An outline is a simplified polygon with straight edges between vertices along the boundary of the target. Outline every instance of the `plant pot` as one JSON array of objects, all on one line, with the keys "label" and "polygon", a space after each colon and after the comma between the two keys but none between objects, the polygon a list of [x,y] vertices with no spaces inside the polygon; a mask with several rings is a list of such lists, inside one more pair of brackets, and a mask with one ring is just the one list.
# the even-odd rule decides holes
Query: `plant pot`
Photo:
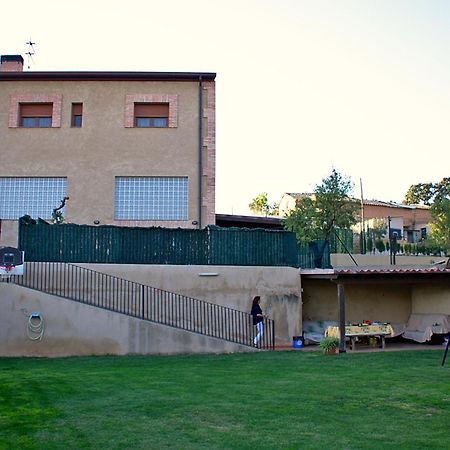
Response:
[{"label": "plant pot", "polygon": [[334,348],[331,348],[324,350],[324,354],[329,355],[338,354],[338,348],[336,347],[332,347]]}]

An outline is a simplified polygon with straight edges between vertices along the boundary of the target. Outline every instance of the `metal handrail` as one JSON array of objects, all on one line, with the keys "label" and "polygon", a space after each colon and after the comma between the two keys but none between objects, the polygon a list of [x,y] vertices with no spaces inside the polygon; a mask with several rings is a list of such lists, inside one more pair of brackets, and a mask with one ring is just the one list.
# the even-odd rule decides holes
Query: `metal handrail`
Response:
[{"label": "metal handrail", "polygon": [[[26,262],[23,275],[12,275],[9,281],[15,284],[82,303],[145,320],[252,347],[255,333],[250,314],[224,306],[145,285],[68,263],[52,262]],[[258,347],[264,349],[274,349],[275,341],[274,320],[264,318],[264,333]]]}]

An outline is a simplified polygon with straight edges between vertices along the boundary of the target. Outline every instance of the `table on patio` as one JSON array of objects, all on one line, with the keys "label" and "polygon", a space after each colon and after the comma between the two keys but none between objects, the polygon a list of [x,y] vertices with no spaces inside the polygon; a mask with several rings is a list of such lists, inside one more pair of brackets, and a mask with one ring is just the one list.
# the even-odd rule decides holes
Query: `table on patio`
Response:
[{"label": "table on patio", "polygon": [[[392,325],[383,323],[384,324],[374,324],[368,325],[364,324],[358,325],[349,325],[345,326],[345,336],[349,338],[351,342],[351,349],[355,350],[357,340],[361,337],[374,337],[380,339],[380,348],[385,348],[385,337],[395,335]],[[325,336],[340,337],[339,327],[335,326],[329,326],[325,331]]]}]

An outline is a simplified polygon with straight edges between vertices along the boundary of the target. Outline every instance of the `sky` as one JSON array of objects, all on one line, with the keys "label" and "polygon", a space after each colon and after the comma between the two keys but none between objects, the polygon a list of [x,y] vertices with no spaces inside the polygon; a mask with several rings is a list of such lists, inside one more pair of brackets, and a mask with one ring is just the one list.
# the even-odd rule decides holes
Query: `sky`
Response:
[{"label": "sky", "polygon": [[[450,2],[446,0],[131,0],[125,2],[95,0],[71,2],[58,0],[23,1],[4,4],[0,32],[0,54],[23,54],[27,70],[165,71],[216,72],[216,212],[224,214],[249,214],[248,203],[261,192],[268,193],[269,201],[277,202],[285,192],[309,192],[335,169],[354,182],[354,196],[367,198],[401,203],[410,185],[424,182],[437,182],[450,175]],[[29,40],[35,41],[33,58],[28,62]]]}]

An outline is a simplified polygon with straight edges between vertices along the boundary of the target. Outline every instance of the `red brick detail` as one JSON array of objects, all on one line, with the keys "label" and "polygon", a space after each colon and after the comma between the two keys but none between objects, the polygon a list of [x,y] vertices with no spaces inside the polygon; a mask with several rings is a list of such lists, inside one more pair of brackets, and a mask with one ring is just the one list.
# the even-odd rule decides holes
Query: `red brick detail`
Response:
[{"label": "red brick detail", "polygon": [[61,124],[62,98],[62,94],[56,93],[51,94],[19,94],[11,95],[10,99],[9,120],[9,128],[20,127],[20,103],[53,103],[52,118],[52,128],[59,128]]},{"label": "red brick detail", "polygon": [[125,115],[124,126],[127,128],[134,128],[134,103],[169,103],[169,109],[168,128],[176,128],[178,125],[178,95],[174,94],[127,94],[125,102]]},{"label": "red brick detail", "polygon": [[22,72],[23,70],[23,62],[21,61],[4,61],[0,66],[0,72]]},{"label": "red brick detail", "polygon": [[202,208],[204,212],[203,221],[203,225],[215,224],[215,183],[216,151],[216,127],[215,108],[216,104],[215,91],[215,82],[211,81],[202,82],[204,92],[203,95],[204,102],[203,107],[203,148],[205,157],[203,165],[203,171],[202,175],[203,183],[203,189]]}]

